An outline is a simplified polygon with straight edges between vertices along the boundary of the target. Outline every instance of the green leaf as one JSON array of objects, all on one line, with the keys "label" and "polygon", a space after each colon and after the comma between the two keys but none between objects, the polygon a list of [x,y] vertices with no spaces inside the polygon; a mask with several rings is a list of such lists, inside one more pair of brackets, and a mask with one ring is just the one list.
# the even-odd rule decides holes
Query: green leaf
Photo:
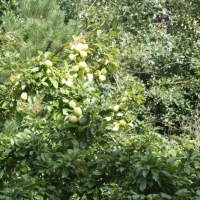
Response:
[{"label": "green leaf", "polygon": [[113,194],[113,192],[112,188],[111,188],[107,186],[106,186],[102,188],[108,191],[112,194]]},{"label": "green leaf", "polygon": [[10,141],[13,146],[15,143],[13,139],[11,137]]},{"label": "green leaf", "polygon": [[118,35],[117,32],[113,31],[111,31],[109,32],[112,37],[116,37],[117,39]]},{"label": "green leaf", "polygon": [[166,176],[171,176],[170,173],[167,172],[167,171],[161,170],[163,171],[159,171],[162,173]]},{"label": "green leaf", "polygon": [[188,175],[192,173],[193,173],[194,169],[189,166],[186,167],[186,172]]},{"label": "green leaf", "polygon": [[69,171],[66,170],[62,172],[62,178],[67,178],[69,174]]},{"label": "green leaf", "polygon": [[47,189],[52,190],[56,189],[55,188],[54,186],[48,186]]},{"label": "green leaf", "polygon": [[49,78],[49,79],[53,85],[56,90],[58,87],[58,83],[55,79]]},{"label": "green leaf", "polygon": [[0,178],[1,180],[4,174],[4,170],[2,168],[0,171]]},{"label": "green leaf", "polygon": [[146,189],[147,182],[146,184],[146,179],[142,181],[139,188],[142,192],[143,191]]},{"label": "green leaf", "polygon": [[149,155],[150,154],[152,154],[151,148],[147,147],[146,149],[146,153]]},{"label": "green leaf", "polygon": [[69,67],[67,62],[65,60],[64,63],[66,70],[69,70]]},{"label": "green leaf", "polygon": [[49,86],[47,82],[42,82],[42,86],[43,85],[48,87]]},{"label": "green leaf", "polygon": [[61,100],[65,103],[69,103],[69,99],[65,98],[64,98]]},{"label": "green leaf", "polygon": [[153,178],[156,182],[158,180],[159,176],[160,175],[156,172],[154,172],[152,171]]},{"label": "green leaf", "polygon": [[140,199],[141,195],[137,194],[133,194],[135,195],[132,195],[132,199],[134,200],[138,200],[139,197]]},{"label": "green leaf", "polygon": [[197,189],[196,194],[200,196],[200,190],[198,190]]},{"label": "green leaf", "polygon": [[82,116],[79,120],[79,123],[82,124],[86,123],[88,119],[86,116]]},{"label": "green leaf", "polygon": [[35,72],[39,71],[39,67],[35,67],[33,68],[32,68],[31,72],[35,73]]},{"label": "green leaf", "polygon": [[180,195],[186,194],[190,192],[186,189],[182,189],[178,190],[175,194]]},{"label": "green leaf", "polygon": [[84,149],[87,147],[87,142],[85,141],[80,141],[80,146],[83,150]]},{"label": "green leaf", "polygon": [[143,177],[147,177],[146,176],[149,172],[149,170],[145,169],[147,170],[144,170],[142,171]]},{"label": "green leaf", "polygon": [[45,52],[44,54],[44,58],[47,59],[53,55],[53,53],[51,52]]},{"label": "green leaf", "polygon": [[97,30],[97,36],[100,37],[100,35],[101,35],[103,31],[101,30]]},{"label": "green leaf", "polygon": [[28,193],[30,200],[31,200],[35,199],[33,197],[33,193],[30,191],[28,191]]},{"label": "green leaf", "polygon": [[168,199],[171,199],[171,196],[165,193],[161,193],[161,197]]},{"label": "green leaf", "polygon": [[41,157],[44,162],[46,161],[45,154],[41,153]]},{"label": "green leaf", "polygon": [[93,174],[98,176],[104,174],[100,171],[94,171]]}]

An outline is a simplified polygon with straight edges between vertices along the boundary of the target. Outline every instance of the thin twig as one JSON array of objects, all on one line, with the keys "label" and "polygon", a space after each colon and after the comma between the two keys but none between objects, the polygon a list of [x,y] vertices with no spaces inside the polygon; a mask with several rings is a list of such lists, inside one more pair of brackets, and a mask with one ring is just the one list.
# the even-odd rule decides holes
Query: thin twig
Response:
[{"label": "thin twig", "polygon": [[120,90],[120,89],[117,78],[116,78],[114,74],[113,77],[117,86],[118,90]]},{"label": "thin twig", "polygon": [[109,134],[111,133],[107,133],[115,143],[117,145],[118,145],[117,141]]},{"label": "thin twig", "polygon": [[88,9],[88,12],[90,10],[93,5],[98,1],[96,0],[95,0]]}]

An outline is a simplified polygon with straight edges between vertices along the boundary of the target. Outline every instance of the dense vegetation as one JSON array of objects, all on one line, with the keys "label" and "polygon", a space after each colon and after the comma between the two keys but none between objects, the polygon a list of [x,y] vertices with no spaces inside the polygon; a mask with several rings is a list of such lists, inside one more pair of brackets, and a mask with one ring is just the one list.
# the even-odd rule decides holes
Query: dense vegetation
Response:
[{"label": "dense vegetation", "polygon": [[100,1],[82,0],[0,0],[1,22],[0,39],[1,43],[0,54],[0,193],[0,199],[12,200],[16,199],[47,200],[86,199],[119,200],[131,199],[136,200],[149,199],[193,199],[200,199],[200,155],[199,151],[200,133],[199,111],[200,85],[199,61],[200,39],[200,4],[198,0],[167,1],[163,0],[151,0],[147,1],[133,0],[104,0]]}]

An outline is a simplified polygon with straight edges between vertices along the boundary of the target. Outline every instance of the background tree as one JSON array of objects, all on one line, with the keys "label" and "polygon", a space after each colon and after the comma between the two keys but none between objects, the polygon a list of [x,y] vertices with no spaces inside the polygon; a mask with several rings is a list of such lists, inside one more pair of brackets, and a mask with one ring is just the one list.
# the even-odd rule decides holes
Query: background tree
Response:
[{"label": "background tree", "polygon": [[8,39],[12,40],[15,37],[15,41],[14,50],[20,53],[20,57],[24,59],[32,56],[37,55],[38,51],[53,51],[56,55],[63,47],[63,42],[70,40],[73,34],[77,33],[78,27],[78,23],[74,20],[70,19],[67,26],[64,22],[65,18],[64,12],[62,12],[57,4],[56,0],[44,1],[37,1],[29,0],[27,1],[23,0],[19,0],[19,6],[16,11],[8,10],[10,11],[5,12],[3,19],[3,29],[4,29]]},{"label": "background tree", "polygon": [[172,1],[168,2],[162,1],[122,1],[108,1],[94,2],[92,7],[90,1],[86,1],[81,12],[84,30],[91,31],[97,29],[107,32],[115,36],[115,40],[112,41],[113,45],[117,47],[121,53],[119,59],[120,64],[122,68],[129,71],[133,76],[138,78],[145,85],[146,91],[146,112],[141,119],[147,118],[157,127],[161,127],[161,134],[180,134],[184,132],[186,127],[182,127],[182,121],[190,121],[198,108],[199,96],[199,75],[198,71],[199,67],[199,5],[197,1],[190,1],[186,0],[181,2]]}]

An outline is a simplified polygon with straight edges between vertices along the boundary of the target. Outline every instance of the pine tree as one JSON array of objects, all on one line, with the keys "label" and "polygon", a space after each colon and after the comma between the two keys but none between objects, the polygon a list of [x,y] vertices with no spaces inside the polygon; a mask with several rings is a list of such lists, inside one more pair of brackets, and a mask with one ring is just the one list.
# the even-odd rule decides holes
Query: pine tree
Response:
[{"label": "pine tree", "polygon": [[[64,23],[65,17],[64,13],[59,7],[56,0],[19,0],[19,7],[17,12],[9,11],[5,12],[3,18],[3,27],[6,34],[15,38],[15,42],[14,49],[19,52],[22,59],[26,59],[37,54],[39,50],[44,52],[49,51],[56,53],[63,48],[63,42],[69,41],[72,37],[73,34],[77,34],[78,30],[78,23],[74,20],[70,19],[67,25]],[[18,15],[15,14],[18,13]]]}]

